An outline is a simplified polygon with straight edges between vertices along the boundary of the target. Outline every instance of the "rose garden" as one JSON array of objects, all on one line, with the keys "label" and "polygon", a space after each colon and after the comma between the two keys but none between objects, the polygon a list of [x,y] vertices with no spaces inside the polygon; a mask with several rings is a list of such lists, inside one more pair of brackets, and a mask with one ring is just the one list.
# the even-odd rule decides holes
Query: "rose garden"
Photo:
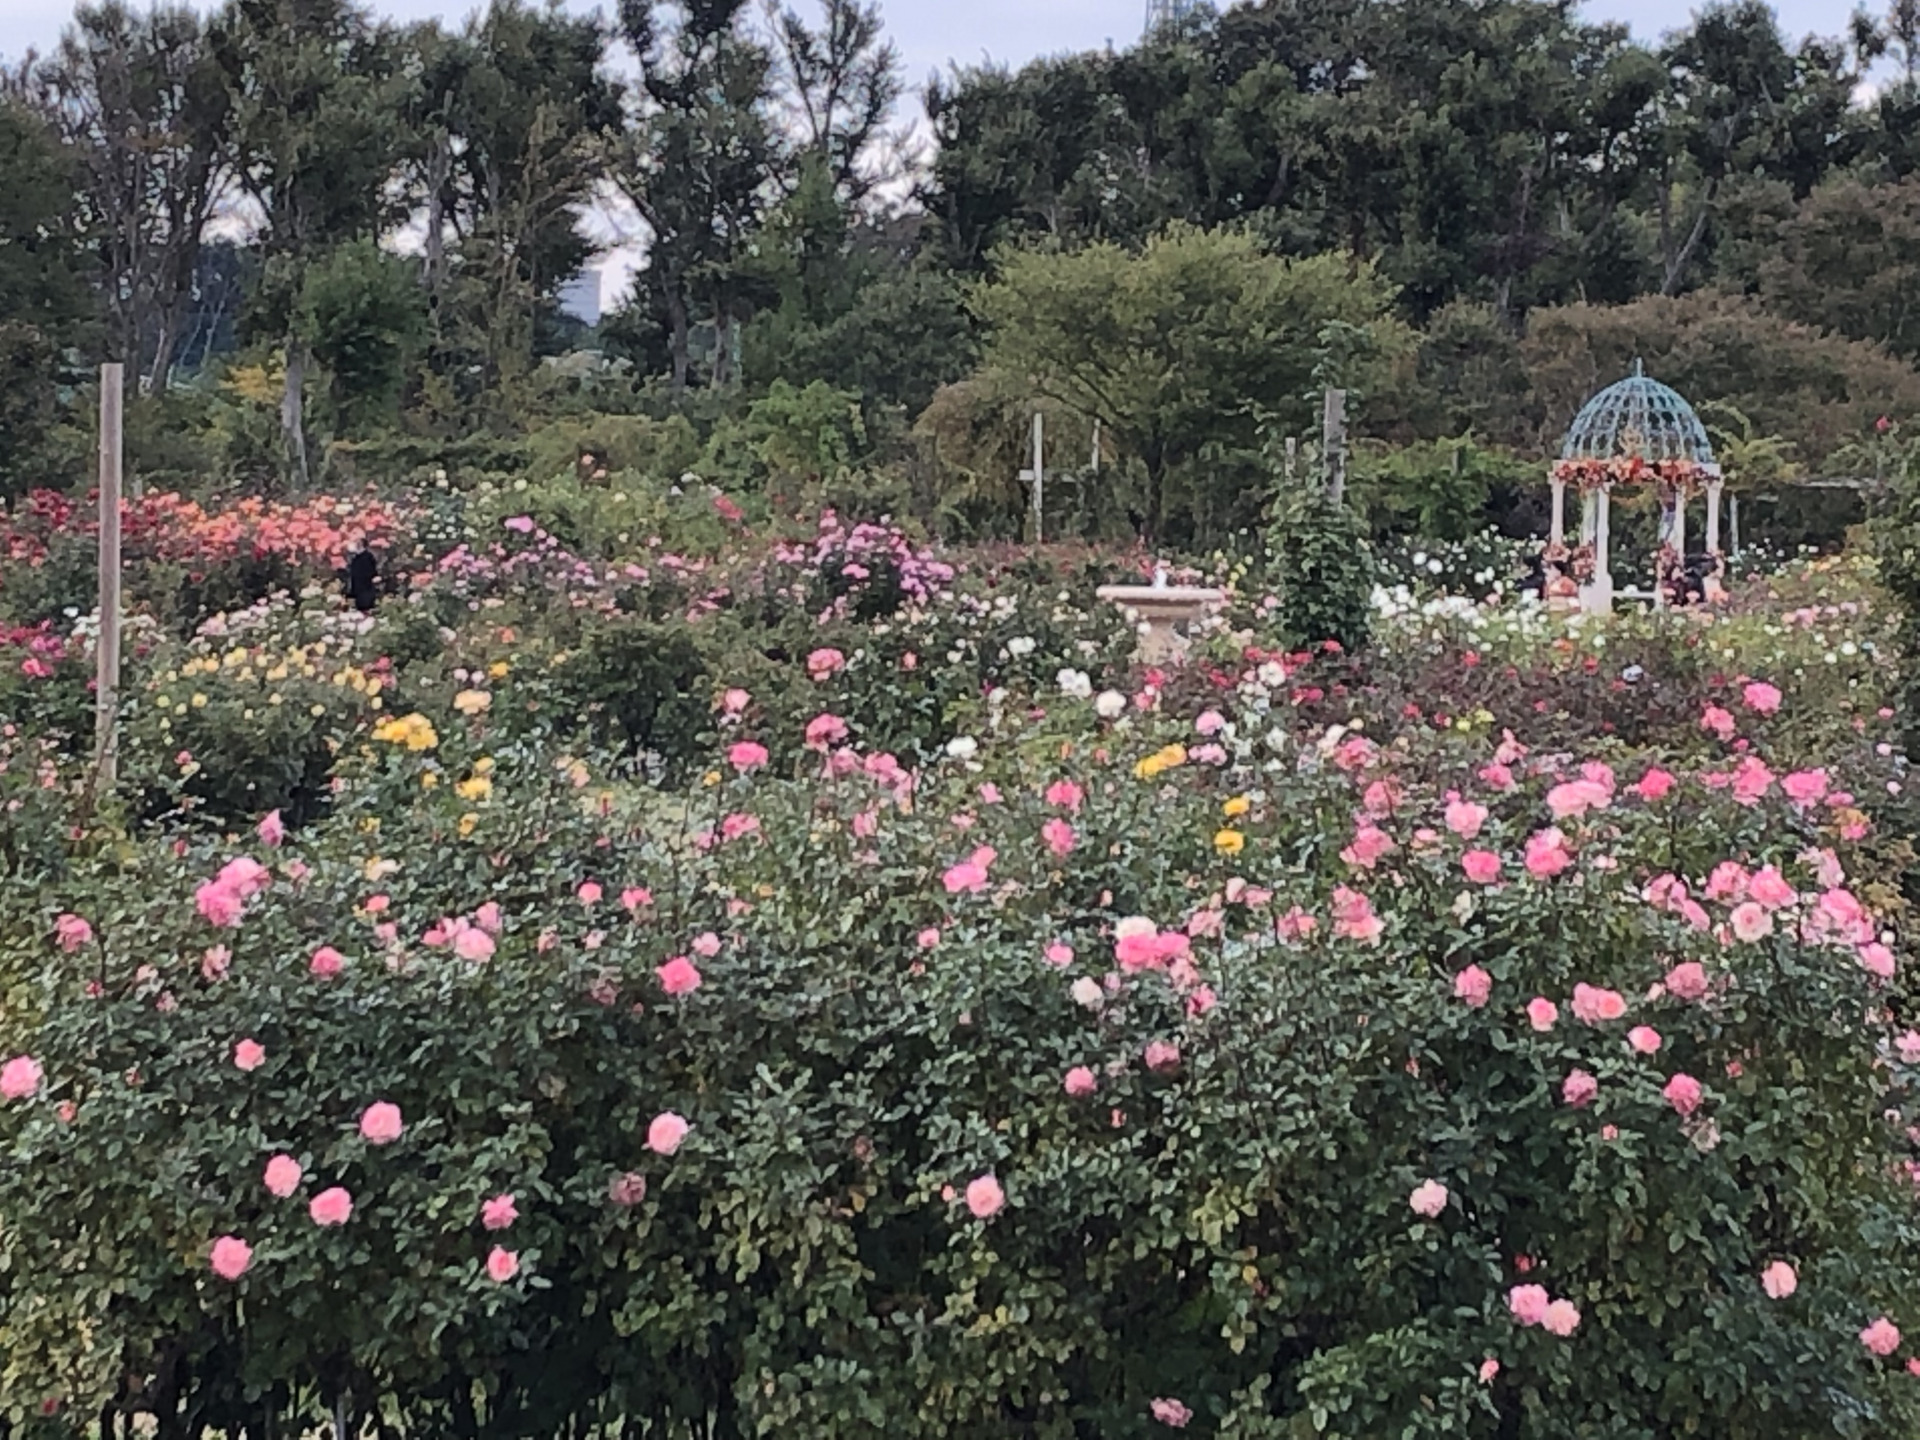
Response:
[{"label": "rose garden", "polygon": [[[26,0],[0,29],[0,1440],[1916,1440],[1920,1435],[1920,781],[1920,13],[1883,0],[1797,40],[1762,0],[1710,0],[1655,39],[1614,0],[1152,0],[1138,41],[1094,46],[1103,8],[862,0],[624,0],[604,8],[494,0],[463,21],[387,17],[350,0],[78,5],[61,34]],[[935,20],[1004,55],[922,70]]]},{"label": "rose garden", "polygon": [[[890,524],[757,517],[703,487],[636,488],[647,544],[553,534],[574,479],[540,493],[405,491],[207,510],[163,496],[128,503],[126,672],[116,782],[104,784],[89,744],[90,630],[61,618],[87,603],[88,512],[45,496],[15,509],[1,752],[6,1166],[0,1173],[0,1394],[13,1433],[537,1435],[1238,1436],[1895,1436],[1920,1427],[1920,1238],[1910,1084],[1920,1068],[1898,937],[1914,860],[1891,600],[1863,553],[1800,559],[1733,583],[1721,603],[1583,617],[1474,574],[1338,594],[1340,571],[1174,568],[1219,594],[1174,664],[1147,666],[1097,581],[1142,574],[1139,552],[941,550]],[[371,614],[344,605],[329,574],[353,535],[371,537],[395,582]],[[1347,614],[1340,639],[1300,630],[1328,612]]]}]

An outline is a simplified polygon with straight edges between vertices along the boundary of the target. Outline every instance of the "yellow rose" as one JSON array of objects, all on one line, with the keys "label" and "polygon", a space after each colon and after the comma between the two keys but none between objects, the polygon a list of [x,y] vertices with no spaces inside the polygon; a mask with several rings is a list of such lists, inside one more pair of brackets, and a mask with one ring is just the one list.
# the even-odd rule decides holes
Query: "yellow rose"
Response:
[{"label": "yellow rose", "polygon": [[1245,796],[1236,796],[1225,801],[1222,808],[1225,815],[1229,818],[1238,818],[1249,813],[1252,804]]},{"label": "yellow rose", "polygon": [[1237,855],[1245,848],[1245,837],[1240,831],[1232,829],[1221,829],[1214,837],[1214,847],[1221,853],[1227,855]]},{"label": "yellow rose", "polygon": [[489,677],[496,680],[504,678],[509,674],[510,667],[507,661],[498,661],[490,665],[488,671]]},{"label": "yellow rose", "polygon": [[466,838],[471,835],[479,822],[479,816],[471,812],[462,815],[458,823],[458,833],[461,838]]},{"label": "yellow rose", "polygon": [[475,689],[464,689],[454,697],[453,706],[460,714],[470,717],[486,712],[493,701],[489,692]]},{"label": "yellow rose", "polygon": [[470,778],[457,783],[454,788],[457,795],[464,800],[473,801],[484,800],[491,795],[492,781],[484,775],[476,775]]}]

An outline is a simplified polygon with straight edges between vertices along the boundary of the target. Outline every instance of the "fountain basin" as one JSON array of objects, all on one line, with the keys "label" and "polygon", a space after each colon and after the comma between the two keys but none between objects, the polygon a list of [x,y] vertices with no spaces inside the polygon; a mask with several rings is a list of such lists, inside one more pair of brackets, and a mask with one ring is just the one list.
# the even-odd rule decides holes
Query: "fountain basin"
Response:
[{"label": "fountain basin", "polygon": [[1095,591],[1098,598],[1119,607],[1132,623],[1141,627],[1136,657],[1144,664],[1178,663],[1187,654],[1188,642],[1176,627],[1203,618],[1226,598],[1223,592],[1215,588],[1179,586],[1109,585]]}]

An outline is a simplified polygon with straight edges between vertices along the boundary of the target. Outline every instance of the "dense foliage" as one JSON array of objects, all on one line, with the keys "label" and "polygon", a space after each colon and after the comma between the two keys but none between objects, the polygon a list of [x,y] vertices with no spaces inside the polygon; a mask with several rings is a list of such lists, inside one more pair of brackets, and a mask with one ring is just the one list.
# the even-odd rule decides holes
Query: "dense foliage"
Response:
[{"label": "dense foliage", "polygon": [[[909,515],[950,537],[1019,535],[1027,429],[1037,408],[1050,423],[1048,535],[1248,546],[1272,490],[1245,462],[1262,428],[1312,443],[1320,389],[1344,387],[1356,441],[1477,444],[1537,464],[1584,398],[1640,357],[1659,378],[1753,418],[1778,461],[1764,478],[1871,475],[1859,462],[1875,421],[1920,415],[1913,328],[1915,33],[1909,5],[1794,43],[1760,0],[1716,3],[1653,47],[1547,0],[1328,6],[1291,0],[1206,9],[1125,49],[953,69],[923,96],[934,143],[923,156],[902,143],[904,67],[870,0],[827,0],[788,9],[638,0],[599,20],[498,0],[460,26],[393,23],[348,0],[287,9],[235,3],[213,13],[82,4],[58,49],[0,72],[0,187],[14,198],[0,276],[0,494],[85,472],[93,363],[120,358],[132,379],[129,467],[166,485],[400,482],[444,470],[540,484],[585,455],[669,484],[688,472],[793,514]],[[645,233],[644,261],[626,294],[606,294],[591,263],[615,234]],[[1496,494],[1460,523],[1528,527]],[[240,203],[260,224],[239,242],[215,223]],[[798,443],[765,444],[768,405]],[[1790,544],[1808,527],[1750,513]]]},{"label": "dense foliage", "polygon": [[[630,495],[655,543],[638,553],[608,529],[556,537],[571,499],[444,491],[253,518],[311,576],[324,524],[375,522],[406,583],[362,617],[316,586],[135,628],[118,791],[91,781],[87,635],[52,616],[6,631],[0,766],[1,1405],[19,1435],[147,1426],[194,1437],[363,1418],[394,1434],[1227,1435],[1880,1435],[1920,1423],[1904,1340],[1917,1250],[1908,1085],[1920,1055],[1895,942],[1912,853],[1877,599],[1857,563],[1821,562],[1746,585],[1725,611],[1568,628],[1532,607],[1467,598],[1508,589],[1492,552],[1438,549],[1368,598],[1374,648],[1299,647],[1286,590],[1225,570],[1231,601],[1178,672],[1134,671],[1113,613],[1087,607],[1121,557],[938,552],[899,531],[824,518],[808,533],[761,532],[716,494]],[[255,557],[177,504],[149,522],[141,574],[186,551],[211,594]],[[40,577],[82,519],[63,515],[8,541]]]}]

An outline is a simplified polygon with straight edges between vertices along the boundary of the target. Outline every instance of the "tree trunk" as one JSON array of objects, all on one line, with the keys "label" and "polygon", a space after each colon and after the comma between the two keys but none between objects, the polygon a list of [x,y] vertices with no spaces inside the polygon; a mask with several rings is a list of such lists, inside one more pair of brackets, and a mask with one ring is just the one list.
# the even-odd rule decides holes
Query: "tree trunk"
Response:
[{"label": "tree trunk", "polygon": [[285,346],[285,378],[280,417],[283,438],[286,448],[290,479],[297,488],[305,490],[309,477],[304,428],[304,377],[307,357],[303,341],[289,333]]},{"label": "tree trunk", "polygon": [[688,382],[689,366],[689,322],[685,298],[670,280],[666,295],[670,331],[669,335],[672,366],[672,390],[677,394],[685,391]]},{"label": "tree trunk", "polygon": [[731,376],[731,320],[723,306],[716,311],[714,322],[715,345],[713,361],[710,374],[710,389],[722,389],[729,383]]},{"label": "tree trunk", "polygon": [[428,164],[427,185],[427,211],[425,245],[425,281],[430,294],[437,298],[442,290],[445,259],[445,210],[444,193],[450,177],[452,161],[450,138],[443,134],[436,137]]}]

